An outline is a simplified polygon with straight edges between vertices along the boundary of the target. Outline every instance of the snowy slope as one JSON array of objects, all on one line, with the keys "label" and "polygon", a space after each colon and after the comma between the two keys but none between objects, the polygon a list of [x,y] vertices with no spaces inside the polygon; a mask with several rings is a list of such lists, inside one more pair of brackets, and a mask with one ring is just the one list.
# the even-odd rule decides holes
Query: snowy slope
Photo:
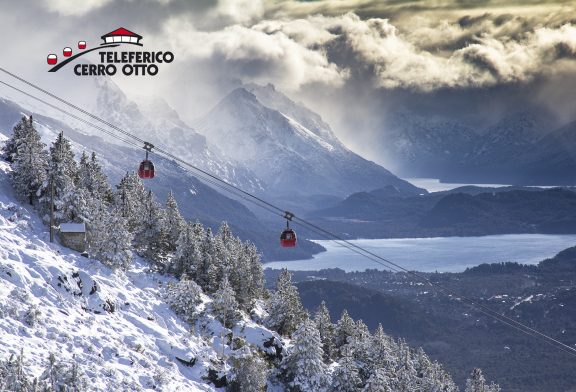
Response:
[{"label": "snowy slope", "polygon": [[[209,313],[210,301],[206,296],[199,308],[205,309],[195,326],[190,326],[178,319],[163,301],[164,289],[169,281],[166,277],[146,273],[146,263],[137,259],[131,270],[126,273],[114,273],[95,260],[85,258],[76,253],[49,242],[45,228],[34,213],[21,206],[14,198],[7,173],[9,169],[5,162],[0,162],[0,359],[5,360],[10,355],[24,350],[25,366],[32,376],[40,375],[50,353],[67,362],[75,362],[90,380],[90,387],[98,391],[122,390],[207,391],[215,388],[204,379],[217,362],[221,351],[221,326]],[[263,342],[272,338],[281,344],[277,335],[249,320],[243,320],[234,329],[234,334],[263,349]],[[178,358],[186,361],[196,359],[194,366],[185,366]],[[33,323],[26,314],[40,311]],[[224,351],[230,356],[230,346]]]},{"label": "snowy slope", "polygon": [[278,196],[328,194],[344,196],[356,191],[369,190],[388,185],[393,185],[406,192],[419,192],[416,187],[398,178],[384,168],[362,158],[346,148],[334,135],[327,124],[316,114],[307,109],[296,104],[270,86],[259,88],[252,85],[247,88],[238,88],[225,97],[215,108],[196,124],[199,131],[205,135],[208,141],[219,146],[226,155],[243,164],[265,182],[268,193]]}]

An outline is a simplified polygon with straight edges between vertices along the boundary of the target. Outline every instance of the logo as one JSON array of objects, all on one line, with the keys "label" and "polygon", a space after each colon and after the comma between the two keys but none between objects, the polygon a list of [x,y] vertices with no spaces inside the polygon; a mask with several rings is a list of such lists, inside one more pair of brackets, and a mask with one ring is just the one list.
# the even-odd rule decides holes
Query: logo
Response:
[{"label": "logo", "polygon": [[78,41],[77,47],[78,51],[74,55],[72,47],[64,47],[62,52],[64,60],[59,63],[58,56],[52,53],[47,56],[47,64],[53,66],[47,72],[56,72],[75,60],[91,52],[99,50],[98,63],[78,63],[73,66],[73,73],[78,76],[114,76],[120,70],[124,76],[143,76],[147,75],[154,76],[159,72],[158,64],[171,63],[174,59],[174,54],[169,51],[150,52],[146,51],[122,51],[108,50],[122,45],[143,46],[141,42],[142,36],[122,27],[101,36],[102,42],[99,46],[89,48],[86,41]]}]

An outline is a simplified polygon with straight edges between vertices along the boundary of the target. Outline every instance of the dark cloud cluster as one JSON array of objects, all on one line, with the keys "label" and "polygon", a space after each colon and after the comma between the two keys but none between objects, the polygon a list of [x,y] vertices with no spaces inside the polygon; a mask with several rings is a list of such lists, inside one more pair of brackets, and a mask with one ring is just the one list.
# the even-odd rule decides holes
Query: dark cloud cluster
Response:
[{"label": "dark cloud cluster", "polygon": [[[36,80],[62,86],[75,86],[66,75],[47,75],[43,66],[45,54],[79,36],[96,37],[121,25],[143,34],[146,48],[172,50],[177,56],[169,70],[152,79],[114,78],[129,93],[162,95],[189,119],[202,114],[231,88],[246,82],[273,83],[283,90],[304,99],[338,125],[338,114],[345,108],[350,112],[350,95],[360,108],[354,113],[367,118],[382,116],[385,107],[393,107],[391,96],[408,105],[417,98],[432,100],[436,106],[440,105],[438,95],[447,103],[454,94],[483,94],[516,86],[533,86],[533,98],[551,106],[568,107],[570,92],[560,94],[555,88],[571,90],[576,69],[576,7],[570,1],[468,0],[329,0],[307,1],[279,0],[88,0],[81,2],[69,0],[25,0],[2,5],[3,12],[0,16],[0,33],[7,38],[6,50],[14,55],[5,58],[5,64]],[[543,96],[552,96],[559,102],[548,102]]]}]

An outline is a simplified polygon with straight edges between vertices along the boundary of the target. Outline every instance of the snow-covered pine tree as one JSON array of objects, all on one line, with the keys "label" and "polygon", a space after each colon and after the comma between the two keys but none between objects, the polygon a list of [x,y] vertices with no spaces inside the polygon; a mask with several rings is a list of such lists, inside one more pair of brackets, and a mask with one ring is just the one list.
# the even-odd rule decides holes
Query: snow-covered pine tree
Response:
[{"label": "snow-covered pine tree", "polygon": [[394,375],[395,376],[392,381],[393,389],[394,391],[405,392],[415,391],[419,389],[420,380],[414,367],[410,350],[406,345],[407,350],[403,351],[404,357],[398,360],[401,365],[396,371]]},{"label": "snow-covered pine tree", "polygon": [[96,154],[92,152],[90,159],[84,150],[80,160],[78,174],[78,186],[86,189],[95,200],[106,205],[110,204],[113,198],[113,194],[106,176],[103,171],[101,166],[98,161]]},{"label": "snow-covered pine tree", "polygon": [[332,376],[332,381],[330,390],[334,392],[355,392],[360,391],[362,384],[356,362],[354,358],[354,350],[350,345],[346,345],[341,348],[341,357],[338,362],[338,366],[335,370]]},{"label": "snow-covered pine tree", "polygon": [[499,392],[500,390],[499,385],[492,383],[488,385],[480,368],[475,368],[466,382],[465,392]]},{"label": "snow-covered pine tree", "polygon": [[139,177],[133,172],[126,174],[121,180],[117,187],[115,198],[115,202],[121,213],[126,218],[128,225],[128,230],[137,236],[143,230],[144,224],[148,216],[147,205],[148,193]]},{"label": "snow-covered pine tree", "polygon": [[85,392],[88,388],[87,379],[80,370],[77,364],[75,363],[68,365],[61,361],[57,360],[54,354],[50,353],[48,358],[48,362],[44,371],[40,378],[40,380],[46,381],[51,390],[57,392],[63,391],[70,392]]},{"label": "snow-covered pine tree", "polygon": [[184,275],[187,275],[196,280],[196,267],[202,256],[201,242],[206,235],[204,228],[199,222],[185,224],[177,243],[175,256],[172,259],[169,271],[177,277]]},{"label": "snow-covered pine tree", "polygon": [[167,234],[167,239],[170,253],[176,251],[178,239],[179,239],[182,232],[186,228],[186,223],[184,219],[181,215],[178,206],[177,202],[171,190],[167,198],[165,212],[166,210],[166,218],[164,222],[165,226],[165,230]]},{"label": "snow-covered pine tree", "polygon": [[302,322],[307,318],[307,314],[301,303],[298,290],[292,283],[291,274],[287,269],[283,269],[280,274],[276,283],[276,290],[272,295],[268,304],[268,311],[269,315],[266,321],[268,326],[283,335],[291,335]]},{"label": "snow-covered pine tree", "polygon": [[290,387],[291,391],[305,392],[306,391],[324,391],[330,385],[330,380],[327,371],[327,367],[323,360],[323,351],[321,346],[320,335],[313,321],[306,319],[293,334],[292,339],[293,346],[289,348],[287,356],[283,360],[280,366],[284,378]]},{"label": "snow-covered pine tree", "polygon": [[169,250],[167,226],[166,225],[166,215],[160,204],[154,200],[152,192],[148,190],[147,201],[147,215],[143,223],[143,227],[137,236],[135,241],[135,245],[143,255],[155,265],[155,269],[161,272],[165,271],[167,267],[167,261]]},{"label": "snow-covered pine tree", "polygon": [[361,319],[356,322],[356,330],[354,336],[347,339],[351,342],[348,345],[353,353],[354,358],[357,362],[359,373],[364,384],[370,376],[371,372],[371,365],[370,367],[371,359],[370,351],[371,349],[372,337],[367,326]]},{"label": "snow-covered pine tree", "polygon": [[58,135],[56,140],[50,148],[49,169],[49,180],[45,181],[41,189],[42,195],[40,199],[41,213],[45,222],[49,222],[49,214],[51,198],[50,191],[51,182],[53,184],[54,194],[54,215],[56,224],[74,221],[79,221],[79,215],[82,213],[77,209],[78,203],[73,201],[76,191],[75,189],[78,177],[78,169],[71,146],[70,141],[64,137],[63,132]]},{"label": "snow-covered pine tree", "polygon": [[240,316],[239,310],[234,291],[228,280],[227,274],[224,274],[219,287],[214,296],[213,303],[213,312],[216,318],[226,327],[230,328],[234,326]]},{"label": "snow-covered pine tree", "polygon": [[39,134],[33,125],[32,116],[28,119],[24,118],[15,128],[11,145],[9,155],[12,162],[12,175],[13,185],[16,192],[22,199],[26,200],[32,205],[37,198],[38,192],[46,180],[48,167],[48,155],[42,142]]},{"label": "snow-covered pine tree", "polygon": [[368,380],[366,384],[362,390],[362,392],[395,392],[392,388],[391,381],[387,374],[387,370],[380,368],[376,368]]},{"label": "snow-covered pine tree", "polygon": [[102,212],[94,223],[94,230],[99,230],[93,236],[90,243],[91,247],[91,252],[104,264],[114,269],[127,270],[132,262],[132,234],[128,231],[127,222],[118,210],[114,209],[111,213]]},{"label": "snow-covered pine tree", "polygon": [[413,360],[414,367],[416,372],[416,380],[419,390],[437,390],[449,392],[456,392],[458,389],[451,379],[438,364],[432,362],[422,348],[418,348],[415,353]]},{"label": "snow-covered pine tree", "polygon": [[27,392],[31,392],[32,390],[33,384],[24,371],[23,359],[23,350],[21,350],[21,354],[17,355],[12,354],[9,359],[5,362],[0,363],[0,391]]},{"label": "snow-covered pine tree", "polygon": [[335,328],[335,349],[339,351],[342,346],[351,342],[351,338],[355,336],[357,332],[357,328],[356,324],[352,318],[348,314],[347,310],[343,310],[341,317],[338,321]]},{"label": "snow-covered pine tree", "polygon": [[9,162],[14,162],[15,157],[17,153],[19,144],[21,143],[24,135],[29,132],[29,128],[33,126],[33,120],[32,116],[29,117],[23,116],[19,122],[13,127],[13,131],[11,136],[5,143],[2,150],[2,154],[4,159]]},{"label": "snow-covered pine tree", "polygon": [[324,359],[326,363],[331,362],[334,357],[334,324],[332,323],[329,311],[324,301],[322,301],[315,313],[314,317],[314,321],[318,330],[319,331],[322,343],[322,347],[324,352]]},{"label": "snow-covered pine tree", "polygon": [[218,288],[223,275],[223,266],[221,262],[219,248],[221,246],[219,237],[213,235],[212,231],[209,227],[205,232],[205,236],[201,244],[201,258],[196,261],[196,282],[202,287],[205,292],[214,293]]},{"label": "snow-covered pine tree", "polygon": [[369,358],[368,364],[370,373],[373,374],[375,370],[379,368],[389,369],[396,368],[396,363],[395,358],[392,352],[392,347],[394,343],[393,339],[385,333],[381,323],[379,324],[374,333],[371,339],[370,349],[368,350]]},{"label": "snow-covered pine tree", "polygon": [[237,260],[234,271],[231,271],[231,277],[233,274],[236,278],[234,287],[237,294],[237,298],[241,309],[248,312],[253,308],[255,300],[261,298],[264,290],[264,279],[260,257],[256,247],[252,244],[247,242],[243,244],[237,239],[235,239],[237,250]]},{"label": "snow-covered pine tree", "polygon": [[267,375],[268,373],[265,363],[255,354],[249,351],[248,347],[245,347],[247,353],[237,358],[232,358],[232,363],[231,380],[227,387],[227,391],[232,392],[262,392],[266,390]]},{"label": "snow-covered pine tree", "polygon": [[201,303],[201,297],[202,291],[201,287],[185,275],[184,274],[178,282],[169,284],[166,295],[166,300],[175,313],[191,324],[196,320],[197,314],[197,305]]}]

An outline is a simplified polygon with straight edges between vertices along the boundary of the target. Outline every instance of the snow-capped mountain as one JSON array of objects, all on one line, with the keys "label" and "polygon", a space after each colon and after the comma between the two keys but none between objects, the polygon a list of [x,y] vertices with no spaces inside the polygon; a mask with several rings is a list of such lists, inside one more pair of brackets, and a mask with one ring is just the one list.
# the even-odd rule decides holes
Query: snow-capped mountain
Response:
[{"label": "snow-capped mountain", "polygon": [[[477,125],[442,116],[425,116],[408,111],[393,113],[382,126],[383,130],[382,136],[379,140],[381,150],[386,157],[399,165],[398,171],[407,176],[440,178],[446,181],[461,182],[521,183],[530,184],[530,175],[524,166],[533,160],[543,145],[541,142],[558,126],[558,121],[552,113],[544,108],[530,107],[504,116],[496,122],[488,126]],[[563,149],[558,146],[550,148],[559,152]]]},{"label": "snow-capped mountain", "polygon": [[292,101],[269,85],[265,87],[252,85],[235,89],[203,118],[196,124],[198,131],[204,134],[210,143],[218,145],[226,155],[243,164],[264,181],[266,192],[277,195],[302,195],[329,194],[345,196],[352,192],[360,190],[369,190],[388,185],[393,185],[406,192],[422,192],[414,186],[398,178],[382,167],[357,155],[345,147],[335,136],[328,125],[316,114]]},{"label": "snow-capped mountain", "polygon": [[467,159],[470,149],[476,136],[475,131],[461,123],[444,118],[426,117],[415,113],[405,112],[393,113],[383,125],[382,135],[380,141],[380,147],[384,156],[398,165],[400,171],[406,175],[412,176],[433,177],[448,170],[454,170],[455,166],[460,164]]},{"label": "snow-capped mountain", "polygon": [[94,110],[101,118],[150,142],[157,146],[167,150],[201,168],[249,191],[257,191],[261,189],[260,181],[251,173],[242,166],[222,155],[216,146],[208,144],[205,138],[184,122],[176,111],[160,98],[147,99],[143,98],[137,103],[129,99],[119,87],[108,78],[95,78],[97,96]]}]

